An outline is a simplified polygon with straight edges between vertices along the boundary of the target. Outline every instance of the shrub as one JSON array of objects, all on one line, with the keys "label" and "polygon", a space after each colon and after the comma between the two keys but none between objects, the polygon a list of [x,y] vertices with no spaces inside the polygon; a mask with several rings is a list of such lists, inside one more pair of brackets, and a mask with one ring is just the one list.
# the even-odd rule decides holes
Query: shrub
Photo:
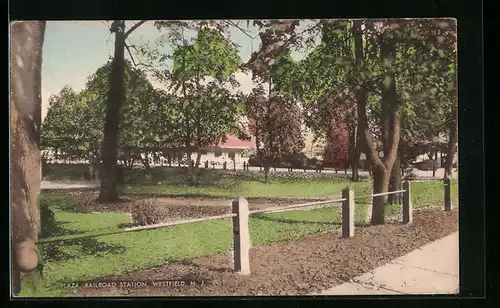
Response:
[{"label": "shrub", "polygon": [[303,153],[299,153],[297,154],[290,154],[283,157],[280,162],[279,167],[291,167],[296,169],[303,168],[304,166],[304,162],[308,159],[306,155]]},{"label": "shrub", "polygon": [[162,221],[166,218],[166,209],[159,205],[156,199],[143,199],[137,201],[133,203],[132,208],[132,220],[134,225],[147,225],[160,223]]},{"label": "shrub", "polygon": [[261,162],[259,158],[257,157],[259,156],[254,155],[250,155],[249,159],[248,160],[248,164],[251,166],[260,166],[261,164]]},{"label": "shrub", "polygon": [[325,148],[323,157],[325,162],[329,166],[333,167],[336,169],[347,169],[350,163],[349,160],[349,135],[348,128],[345,122],[341,122],[333,121],[327,138],[327,144]]},{"label": "shrub", "polygon": [[90,192],[85,191],[80,193],[79,193],[76,199],[77,203],[74,209],[78,212],[91,212],[93,207],[94,207],[97,196],[94,192],[90,191]]},{"label": "shrub", "polygon": [[[350,180],[350,175],[330,173],[305,172],[298,170],[291,172],[274,171],[271,169],[269,174],[269,178],[271,181],[284,182],[300,182],[309,180],[314,181],[325,181],[338,182]],[[224,171],[214,170],[214,178],[227,177],[233,179],[252,181],[264,181],[264,172],[241,170],[230,170]],[[367,176],[360,176],[360,180],[366,180]]]}]

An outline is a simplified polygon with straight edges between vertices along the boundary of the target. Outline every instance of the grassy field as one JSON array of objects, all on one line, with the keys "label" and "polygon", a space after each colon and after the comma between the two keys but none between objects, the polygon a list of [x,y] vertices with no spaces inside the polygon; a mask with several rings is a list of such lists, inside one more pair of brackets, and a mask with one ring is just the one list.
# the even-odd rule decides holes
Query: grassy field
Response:
[{"label": "grassy field", "polygon": [[[230,250],[232,242],[231,221],[227,220],[208,221],[165,228],[82,239],[75,239],[62,242],[41,244],[43,261],[44,287],[34,292],[27,287],[24,296],[60,296],[69,295],[69,290],[62,287],[64,283],[87,280],[156,266],[176,260],[189,259],[199,256],[219,253]],[[218,185],[208,183],[195,186],[187,186],[176,182],[144,183],[132,184],[122,189],[128,194],[192,194],[218,196],[273,197],[317,197],[337,194],[347,186],[352,187],[358,197],[370,195],[372,185],[368,182],[351,183],[338,177],[317,179],[277,178],[270,183],[263,183],[257,178],[241,178],[236,181],[226,178],[217,179]],[[336,206],[306,211],[292,211],[250,216],[249,223],[252,245],[257,246],[295,239],[323,232],[338,230],[340,221],[340,211]],[[80,213],[75,211],[76,202],[71,195],[43,195],[40,200],[42,208],[52,211],[43,210],[42,238],[96,234],[120,229],[122,225],[131,222],[130,216],[122,213]],[[442,181],[412,183],[412,199],[414,208],[431,205],[443,205],[443,194]],[[356,198],[356,223],[364,223],[370,198]],[[400,206],[388,206],[387,211],[389,215],[400,212]],[[456,202],[458,192],[457,185],[453,185],[453,198]]]},{"label": "grassy field", "polygon": [[[271,172],[269,183],[264,183],[263,173],[239,170],[235,171],[208,170],[202,169],[199,176],[197,185],[187,185],[186,171],[172,168],[164,168],[148,172],[141,170],[130,170],[126,175],[125,184],[120,187],[123,194],[176,195],[196,195],[216,197],[263,197],[302,198],[330,196],[339,192],[349,184],[349,176],[345,175],[328,173],[278,172]],[[368,178],[360,182],[351,184],[356,187],[367,185]]]}]

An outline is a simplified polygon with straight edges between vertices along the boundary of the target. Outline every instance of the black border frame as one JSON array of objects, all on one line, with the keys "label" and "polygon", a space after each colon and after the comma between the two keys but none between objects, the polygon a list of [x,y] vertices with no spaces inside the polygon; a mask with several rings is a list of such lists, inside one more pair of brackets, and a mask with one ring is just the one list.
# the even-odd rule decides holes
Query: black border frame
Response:
[{"label": "black border frame", "polygon": [[[463,298],[476,299],[466,302],[473,304],[486,295],[485,246],[485,209],[484,198],[478,198],[485,195],[483,109],[483,69],[482,46],[483,40],[482,1],[461,2],[452,0],[376,1],[363,0],[338,2],[327,2],[313,7],[309,0],[305,3],[283,2],[252,3],[250,7],[234,2],[234,8],[228,5],[218,6],[212,2],[190,3],[185,8],[174,3],[141,1],[139,9],[132,1],[120,3],[116,1],[58,1],[14,0],[9,4],[10,20],[35,20],[39,19],[54,20],[85,19],[169,19],[276,18],[343,18],[450,17],[457,18],[459,54],[459,142],[460,185],[459,190],[461,207],[460,212],[460,274],[461,296],[391,296],[389,301],[379,302],[380,297],[375,298],[369,297],[270,297],[254,298],[250,301],[238,301],[237,305],[262,303],[265,298],[282,301],[289,305],[327,304],[331,299],[342,300],[343,304],[368,304],[393,306],[406,305],[410,307],[433,304],[436,298],[449,299],[448,303],[457,305],[459,299],[464,304]],[[234,303],[238,299],[250,299],[250,297],[208,298],[188,298],[191,303],[209,302],[222,300],[226,303]],[[65,301],[97,304],[103,301],[105,306],[118,298],[82,299],[71,298]],[[13,299],[12,303],[25,304],[35,304],[46,300],[40,299]],[[137,306],[137,298],[120,299],[120,304],[133,304]],[[181,305],[190,304],[183,299],[166,297],[164,298],[148,298],[148,300],[184,300]],[[419,299],[420,301],[409,301],[409,299]],[[51,297],[50,301],[59,301]]]}]

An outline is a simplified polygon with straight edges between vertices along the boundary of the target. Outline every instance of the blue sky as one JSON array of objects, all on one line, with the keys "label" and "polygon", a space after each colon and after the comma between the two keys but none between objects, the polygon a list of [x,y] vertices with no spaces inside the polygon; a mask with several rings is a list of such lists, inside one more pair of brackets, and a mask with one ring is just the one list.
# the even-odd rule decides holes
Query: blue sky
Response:
[{"label": "blue sky", "polygon": [[[47,21],[43,53],[42,84],[42,117],[45,116],[50,95],[58,93],[63,86],[67,85],[78,91],[83,88],[88,77],[107,61],[113,53],[114,38],[109,31],[109,22],[103,21]],[[243,61],[247,61],[253,51],[259,48],[260,41],[259,37],[253,40],[234,27],[230,34],[231,40],[241,46],[239,52]],[[153,21],[148,21],[128,36],[130,43],[136,45],[156,40],[161,34],[153,25]],[[235,76],[241,84],[240,89],[245,92],[250,91],[253,86],[251,76],[239,73]],[[127,28],[134,24],[134,21],[126,21]],[[251,29],[252,33],[257,34],[256,29]],[[303,55],[295,53],[296,58]]]}]

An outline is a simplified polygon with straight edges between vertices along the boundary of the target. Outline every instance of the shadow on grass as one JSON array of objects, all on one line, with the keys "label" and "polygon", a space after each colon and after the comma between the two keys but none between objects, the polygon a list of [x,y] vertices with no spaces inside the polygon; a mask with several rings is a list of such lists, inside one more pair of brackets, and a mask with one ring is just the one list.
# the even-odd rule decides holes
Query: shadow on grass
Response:
[{"label": "shadow on grass", "polygon": [[276,218],[271,217],[264,215],[253,214],[252,217],[257,219],[276,222],[292,224],[312,224],[316,225],[335,226],[339,226],[342,224],[339,222],[332,222],[316,221],[298,220],[294,219]]},{"label": "shadow on grass", "polygon": [[84,233],[84,231],[72,230],[63,227],[65,224],[69,224],[71,222],[61,221],[56,221],[53,211],[49,208],[47,204],[41,204],[40,210],[41,222],[41,231],[38,238],[45,238],[59,236],[72,235]]},{"label": "shadow on grass", "polygon": [[[55,261],[64,261],[78,259],[87,256],[104,256],[112,254],[120,254],[126,251],[126,247],[121,245],[111,244],[98,241],[96,238],[86,238],[82,239],[70,240],[57,243],[49,243],[43,244],[42,251],[46,260]],[[73,252],[68,252],[64,247],[72,247]]]},{"label": "shadow on grass", "polygon": [[133,223],[121,223],[120,225],[119,223],[117,227],[120,229],[135,227],[137,226],[137,225]]},{"label": "shadow on grass", "polygon": [[[101,242],[94,238],[84,238],[82,239],[78,239],[55,243],[49,243],[41,244],[44,258],[53,261],[61,261],[79,258],[86,255],[102,255],[123,253],[126,248],[120,245],[115,245]],[[60,236],[80,234],[85,233],[85,231],[75,230],[71,230],[63,227],[70,222],[57,222],[55,219],[54,213],[49,209],[47,204],[41,205],[41,211],[42,229],[40,233],[40,238],[44,238]],[[70,246],[75,246],[76,251],[75,254],[70,253],[63,248]]]}]

